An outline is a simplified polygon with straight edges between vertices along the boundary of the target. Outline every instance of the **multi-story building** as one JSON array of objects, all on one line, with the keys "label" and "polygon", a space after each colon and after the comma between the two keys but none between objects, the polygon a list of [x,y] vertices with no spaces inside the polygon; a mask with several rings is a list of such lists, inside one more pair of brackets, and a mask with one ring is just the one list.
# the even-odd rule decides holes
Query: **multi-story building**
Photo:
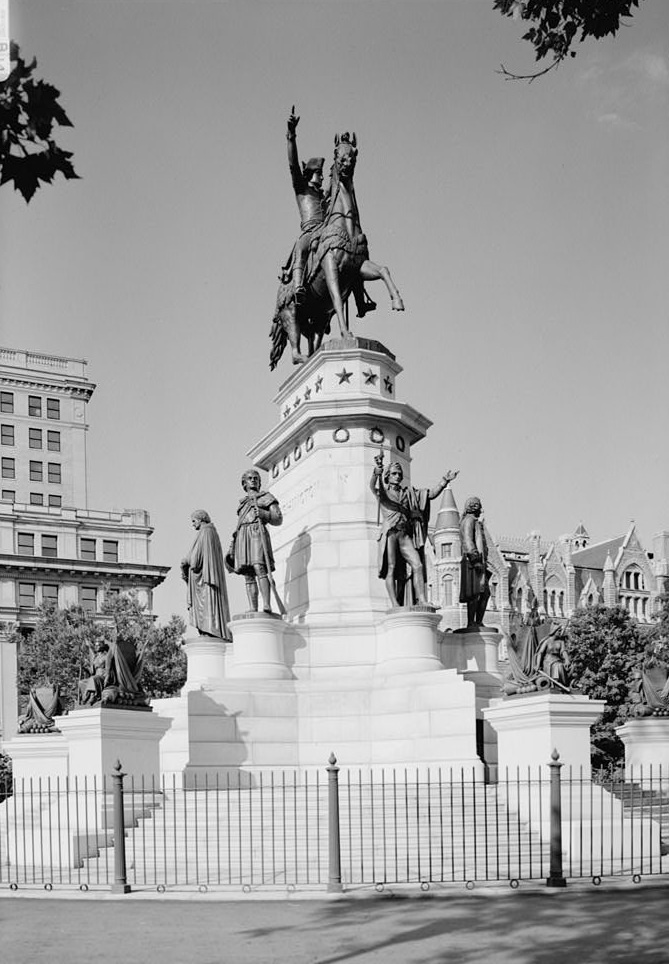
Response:
[{"label": "multi-story building", "polygon": [[[632,522],[625,534],[593,544],[585,527],[581,523],[573,533],[548,543],[535,531],[524,537],[493,537],[486,529],[488,541],[491,597],[485,622],[508,632],[512,623],[528,612],[535,600],[541,613],[550,618],[566,619],[579,608],[599,603],[609,606],[622,605],[639,623],[651,622],[658,594],[669,588],[669,532],[663,530],[653,537],[653,551],[647,551],[640,543],[635,526]],[[466,607],[459,604],[461,547],[458,510],[450,488],[445,490],[426,554],[430,595],[433,604],[443,611],[443,626],[455,629],[466,624]]]},{"label": "multi-story building", "polygon": [[150,537],[153,532],[147,511],[135,509],[111,512],[88,509],[86,441],[88,428],[87,405],[96,387],[86,377],[86,361],[18,350],[0,349],[0,466],[2,488],[0,502],[0,734],[7,739],[13,734],[16,720],[16,652],[11,640],[14,628],[29,631],[37,617],[37,606],[51,602],[63,608],[75,602],[91,612],[99,612],[104,594],[135,589],[140,600],[151,611],[153,589],[163,581],[170,568],[150,564]]}]

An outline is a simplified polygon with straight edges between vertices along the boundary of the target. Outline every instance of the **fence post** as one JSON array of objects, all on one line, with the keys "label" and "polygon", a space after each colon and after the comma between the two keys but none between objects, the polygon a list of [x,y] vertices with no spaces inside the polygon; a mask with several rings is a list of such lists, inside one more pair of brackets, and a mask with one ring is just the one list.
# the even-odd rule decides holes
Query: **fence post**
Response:
[{"label": "fence post", "polygon": [[328,877],[327,892],[342,892],[341,869],[340,838],[339,803],[338,770],[336,757],[332,751],[329,758],[327,770],[328,774],[328,826],[329,846]]},{"label": "fence post", "polygon": [[124,894],[131,892],[131,888],[127,881],[125,843],[124,808],[124,801],[123,780],[125,775],[122,771],[121,762],[117,760],[112,774],[113,790],[113,828],[114,850],[114,882],[111,888],[112,892]]},{"label": "fence post", "polygon": [[548,765],[550,769],[550,861],[549,876],[546,881],[547,887],[567,887],[567,882],[563,874],[562,857],[562,825],[561,802],[561,769],[563,764],[559,762],[559,752],[554,748]]}]

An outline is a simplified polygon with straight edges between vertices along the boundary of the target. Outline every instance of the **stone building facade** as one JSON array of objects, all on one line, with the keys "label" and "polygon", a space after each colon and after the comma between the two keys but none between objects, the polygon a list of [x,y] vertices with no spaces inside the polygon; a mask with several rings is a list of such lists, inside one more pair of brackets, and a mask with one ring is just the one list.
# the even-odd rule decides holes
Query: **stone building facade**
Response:
[{"label": "stone building facade", "polygon": [[[524,537],[495,537],[486,529],[489,551],[489,567],[492,572],[491,595],[485,622],[507,632],[514,621],[522,617],[536,600],[541,614],[557,619],[566,619],[579,608],[600,603],[609,606],[622,605],[638,622],[647,623],[651,621],[657,597],[669,584],[669,531],[662,531],[653,537],[653,548],[649,551],[640,542],[633,522],[624,535],[594,543],[582,523],[573,533],[548,542],[536,531]],[[444,491],[426,554],[430,599],[443,613],[442,627],[454,629],[466,625],[466,607],[459,602],[461,548],[458,511],[451,488]]]},{"label": "stone building facade", "polygon": [[2,489],[0,499],[0,729],[3,739],[12,736],[16,721],[16,651],[9,641],[15,628],[29,632],[37,617],[37,606],[48,602],[63,608],[76,603],[91,612],[99,612],[106,593],[136,590],[140,601],[151,611],[153,589],[163,581],[170,568],[150,564],[151,524],[146,510],[100,511],[89,508],[86,445],[88,428],[87,407],[96,386],[86,378],[86,361],[0,347],[0,467]]}]

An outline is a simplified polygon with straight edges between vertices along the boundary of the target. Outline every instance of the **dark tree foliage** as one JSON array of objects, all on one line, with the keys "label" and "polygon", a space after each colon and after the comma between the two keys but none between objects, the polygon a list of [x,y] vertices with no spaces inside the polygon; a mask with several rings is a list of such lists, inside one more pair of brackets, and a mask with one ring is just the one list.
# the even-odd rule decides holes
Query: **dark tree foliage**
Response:
[{"label": "dark tree foliage", "polygon": [[626,611],[620,607],[608,607],[597,605],[575,611],[568,624],[565,641],[570,660],[573,684],[586,695],[596,699],[604,699],[607,703],[602,717],[591,729],[591,758],[594,768],[607,767],[623,759],[624,747],[614,730],[626,721],[632,671],[642,661],[647,639]]},{"label": "dark tree foliage", "polygon": [[536,61],[548,56],[552,57],[552,62],[545,69],[532,74],[520,75],[507,71],[503,66],[501,72],[509,79],[523,79],[532,80],[557,66],[567,57],[576,57],[574,45],[588,38],[599,39],[616,34],[625,18],[631,17],[641,0],[493,0],[493,8],[503,15],[526,21],[530,26],[522,37],[533,45]]},{"label": "dark tree foliage", "polygon": [[12,761],[10,757],[0,751],[0,805],[7,797],[11,796],[12,788]]},{"label": "dark tree foliage", "polygon": [[647,642],[646,653],[649,663],[663,663],[669,666],[669,587],[657,597],[657,609],[653,617],[653,624],[645,637]]},{"label": "dark tree foliage", "polygon": [[29,64],[21,57],[19,47],[12,41],[10,45],[11,72],[8,78],[0,84],[0,185],[12,182],[28,203],[42,183],[51,183],[58,172],[68,179],[78,178],[71,162],[72,153],[57,146],[52,135],[54,125],[73,126],[58,100],[60,93],[56,88],[42,80],[37,80],[32,76],[37,63],[35,58]]},{"label": "dark tree foliage", "polygon": [[180,690],[186,680],[186,657],[181,645],[185,625],[179,617],[173,616],[165,626],[160,626],[146,613],[133,594],[125,594],[107,599],[103,607],[103,620],[86,612],[78,606],[61,609],[42,607],[34,631],[25,638],[19,635],[18,686],[20,696],[27,696],[30,688],[48,683],[58,684],[65,709],[71,709],[77,701],[79,680],[89,675],[91,654],[98,642],[121,635],[131,638],[144,653],[144,670],[141,682],[146,694],[152,698],[172,696]]}]

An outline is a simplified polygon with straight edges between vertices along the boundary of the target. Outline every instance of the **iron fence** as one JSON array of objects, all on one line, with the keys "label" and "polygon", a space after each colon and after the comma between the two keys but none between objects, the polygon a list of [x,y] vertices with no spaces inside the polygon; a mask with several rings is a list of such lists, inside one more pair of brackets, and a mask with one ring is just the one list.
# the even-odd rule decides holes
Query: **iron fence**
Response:
[{"label": "iron fence", "polygon": [[494,784],[486,784],[471,771],[436,769],[404,770],[339,770],[333,756],[324,771],[277,771],[204,779],[185,786],[177,779],[148,782],[124,778],[120,768],[103,781],[70,779],[16,781],[4,788],[5,801],[0,804],[0,886],[107,888],[114,890],[233,887],[249,890],[264,887],[340,889],[401,884],[463,883],[470,887],[480,881],[545,880],[550,886],[565,886],[568,879],[628,876],[634,879],[669,872],[669,776],[659,766],[597,782],[563,769],[557,758],[535,771],[506,773]]}]

